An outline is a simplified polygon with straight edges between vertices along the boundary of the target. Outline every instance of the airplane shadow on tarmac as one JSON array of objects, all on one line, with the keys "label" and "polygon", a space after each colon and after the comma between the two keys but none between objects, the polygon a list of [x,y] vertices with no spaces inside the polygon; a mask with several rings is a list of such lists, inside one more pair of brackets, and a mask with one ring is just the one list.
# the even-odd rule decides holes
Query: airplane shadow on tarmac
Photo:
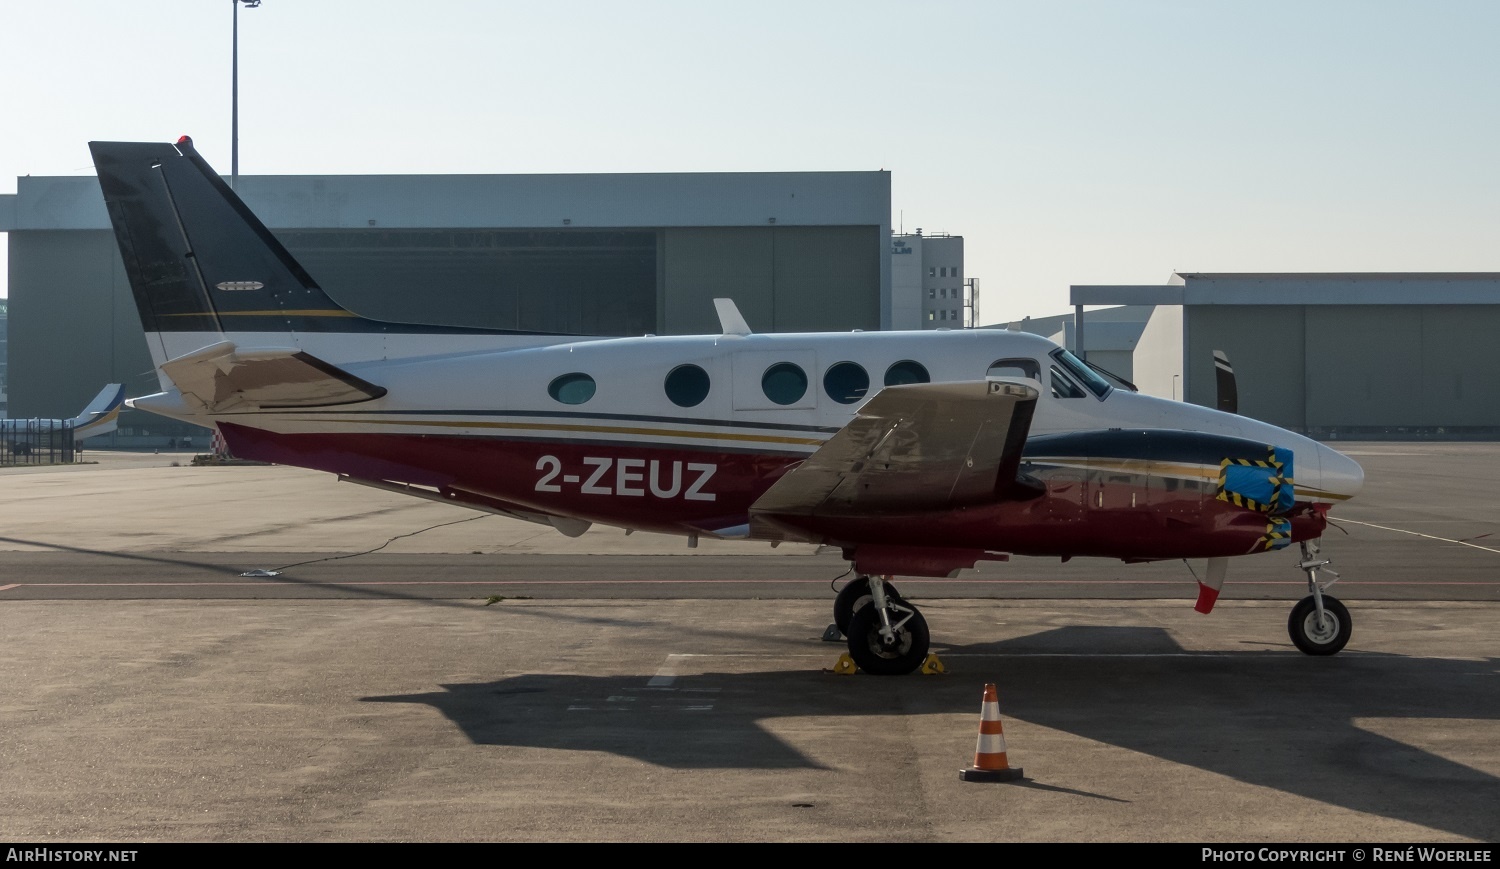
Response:
[{"label": "airplane shadow on tarmac", "polygon": [[[1291,650],[1188,654],[1159,628],[1069,627],[999,642],[936,649],[967,672],[997,673],[1003,718],[1019,720],[1302,797],[1483,841],[1500,840],[1500,778],[1362,727],[1361,720],[1389,720],[1398,733],[1401,719],[1483,721],[1500,719],[1497,660],[1473,661],[1362,653],[1315,659]],[[828,769],[762,727],[760,721],[784,717],[874,716],[977,713],[979,683],[954,677],[836,677],[823,670],[683,674],[666,689],[649,687],[652,676],[526,675],[483,683],[443,685],[441,692],[362,699],[431,705],[456,723],[474,743],[609,752],[670,768]],[[1026,763],[1033,784],[1046,785],[1035,758]]]}]

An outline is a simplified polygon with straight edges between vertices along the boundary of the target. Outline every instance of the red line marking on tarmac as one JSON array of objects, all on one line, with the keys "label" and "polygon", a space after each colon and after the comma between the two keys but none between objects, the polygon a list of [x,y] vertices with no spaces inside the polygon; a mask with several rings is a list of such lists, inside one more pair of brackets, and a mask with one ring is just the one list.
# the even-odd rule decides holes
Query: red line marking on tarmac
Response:
[{"label": "red line marking on tarmac", "polygon": [[[740,584],[746,582],[761,584],[826,584],[825,580],[780,580],[468,580],[375,581],[359,582],[324,582],[308,583],[281,581],[277,582],[88,582],[22,583],[0,586],[0,592],[20,587],[177,587],[282,586],[290,588],[305,587],[406,586],[459,585],[496,586],[671,584]],[[901,578],[905,584],[1037,585],[1183,585],[1186,581],[1176,580],[966,580]],[[1495,586],[1500,582],[1434,581],[1417,583],[1423,587],[1440,586]],[[1242,581],[1233,585],[1305,585],[1300,581]],[[1392,585],[1409,586],[1415,583],[1389,581],[1368,581],[1359,585],[1379,586]]]}]

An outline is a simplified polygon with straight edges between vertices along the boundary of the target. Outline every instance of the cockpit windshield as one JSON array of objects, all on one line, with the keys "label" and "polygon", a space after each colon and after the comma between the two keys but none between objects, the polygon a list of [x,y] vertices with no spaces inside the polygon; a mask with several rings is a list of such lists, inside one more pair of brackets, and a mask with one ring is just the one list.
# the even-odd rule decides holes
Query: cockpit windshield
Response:
[{"label": "cockpit windshield", "polygon": [[1102,377],[1090,367],[1068,351],[1064,349],[1059,349],[1051,354],[1055,360],[1059,363],[1078,381],[1097,397],[1103,399],[1113,387]]}]

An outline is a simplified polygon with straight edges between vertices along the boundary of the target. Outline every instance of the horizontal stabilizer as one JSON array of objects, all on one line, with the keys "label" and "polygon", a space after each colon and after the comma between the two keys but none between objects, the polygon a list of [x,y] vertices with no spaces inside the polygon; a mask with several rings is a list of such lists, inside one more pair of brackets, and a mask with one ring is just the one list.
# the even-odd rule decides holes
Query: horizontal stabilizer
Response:
[{"label": "horizontal stabilizer", "polygon": [[226,340],[162,364],[161,369],[189,402],[196,402],[212,413],[265,409],[318,407],[349,404],[371,400],[386,395],[386,390],[300,350],[283,348],[261,349],[241,349]]},{"label": "horizontal stabilizer", "polygon": [[1035,497],[1041,488],[1018,475],[1020,459],[1039,392],[1032,385],[993,380],[978,382],[915,384],[884,388],[860,409],[857,416],[810,457],[777,481],[752,507],[752,514],[838,516],[935,510]]}]

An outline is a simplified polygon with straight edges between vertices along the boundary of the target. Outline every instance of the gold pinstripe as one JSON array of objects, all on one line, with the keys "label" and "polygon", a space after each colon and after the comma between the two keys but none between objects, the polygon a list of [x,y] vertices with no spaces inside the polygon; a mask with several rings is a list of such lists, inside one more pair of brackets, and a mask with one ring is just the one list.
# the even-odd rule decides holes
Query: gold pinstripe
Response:
[{"label": "gold pinstripe", "polygon": [[117,420],[121,409],[117,407],[107,413],[106,415],[94,420],[75,429],[75,435],[79,435],[92,429],[97,428],[107,423]]},{"label": "gold pinstripe", "polygon": [[[355,313],[344,310],[268,310],[264,311],[221,311],[215,312],[220,317],[253,316],[289,316],[312,317],[359,317]],[[210,316],[210,312],[194,312],[192,313],[176,313],[164,315],[168,317],[197,317]]]},{"label": "gold pinstripe", "polygon": [[[1131,472],[1146,472],[1155,474],[1206,479],[1214,479],[1215,471],[1211,470],[1212,466],[1183,464],[1169,464],[1158,460],[1142,459],[1121,459],[1089,458],[1083,464],[1074,466],[1097,470]],[[1027,459],[1031,461],[1049,461],[1046,459]]]},{"label": "gold pinstripe", "polygon": [[1298,494],[1304,494],[1312,498],[1320,498],[1328,500],[1347,500],[1353,496],[1304,487],[1293,487]]},{"label": "gold pinstripe", "polygon": [[709,432],[617,426],[460,421],[444,420],[421,421],[399,420],[350,420],[308,419],[309,422],[335,423],[346,424],[352,422],[371,425],[428,426],[455,428],[481,428],[520,431],[528,430],[579,433],[597,433],[750,442],[819,446],[824,443],[823,439],[731,433]]},{"label": "gold pinstripe", "polygon": [[[1026,457],[1025,461],[1086,470],[1126,471],[1141,472],[1144,465],[1149,465],[1149,473],[1186,479],[1215,480],[1219,478],[1219,467],[1204,465],[1167,464],[1139,459],[1091,459],[1079,460],[1075,457]],[[1297,498],[1331,501],[1347,501],[1351,496],[1293,483],[1294,491]]]}]

